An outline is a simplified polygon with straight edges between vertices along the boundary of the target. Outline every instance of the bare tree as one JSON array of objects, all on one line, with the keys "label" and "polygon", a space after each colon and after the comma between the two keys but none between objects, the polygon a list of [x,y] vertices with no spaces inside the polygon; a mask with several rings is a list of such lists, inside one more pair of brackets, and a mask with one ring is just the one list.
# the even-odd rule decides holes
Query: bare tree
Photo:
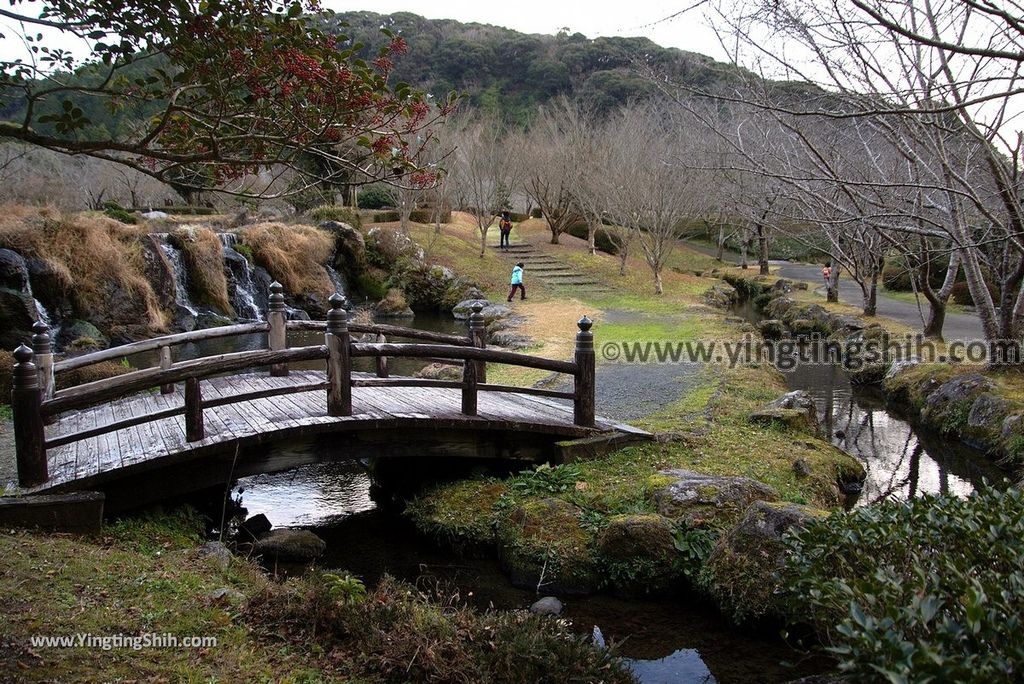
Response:
[{"label": "bare tree", "polygon": [[656,105],[626,107],[609,121],[606,137],[617,179],[608,190],[609,210],[615,222],[629,229],[633,240],[640,248],[653,277],[655,294],[663,294],[662,270],[678,239],[680,228],[685,219],[700,213],[706,199],[700,191],[699,174],[693,170],[695,160],[702,159],[695,122],[684,117],[670,117],[664,108]]},{"label": "bare tree", "polygon": [[582,163],[587,152],[585,124],[578,108],[563,97],[550,106],[543,107],[530,128],[524,140],[523,178],[526,191],[532,201],[536,202],[551,232],[551,244],[558,244],[560,234],[582,216],[575,188]]},{"label": "bare tree", "polygon": [[465,208],[473,214],[480,239],[480,258],[485,255],[489,228],[500,213],[507,206],[513,190],[519,183],[521,171],[520,146],[510,141],[510,136],[495,116],[463,114],[467,118],[453,124],[453,137],[456,147],[452,160],[449,182],[453,183],[456,194]]}]

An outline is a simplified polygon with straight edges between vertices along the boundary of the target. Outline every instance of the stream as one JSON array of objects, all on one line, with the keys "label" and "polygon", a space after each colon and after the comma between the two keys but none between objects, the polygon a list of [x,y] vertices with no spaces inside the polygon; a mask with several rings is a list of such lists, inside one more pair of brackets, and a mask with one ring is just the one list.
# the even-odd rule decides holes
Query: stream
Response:
[{"label": "stream", "polygon": [[[981,451],[919,427],[887,406],[882,392],[878,387],[852,385],[840,363],[804,363],[783,371],[789,390],[805,390],[815,402],[824,431],[835,445],[851,454],[861,462],[867,473],[862,492],[853,505],[867,505],[888,499],[905,500],[925,494],[949,494],[967,496],[985,483],[1000,483],[1007,475]],[[764,319],[748,303],[740,305],[733,310],[745,319],[755,322]]]}]

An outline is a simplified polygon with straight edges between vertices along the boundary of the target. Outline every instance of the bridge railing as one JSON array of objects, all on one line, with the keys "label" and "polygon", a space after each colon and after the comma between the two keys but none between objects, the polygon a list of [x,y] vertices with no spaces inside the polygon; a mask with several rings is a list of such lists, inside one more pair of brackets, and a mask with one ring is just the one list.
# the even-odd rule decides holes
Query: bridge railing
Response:
[{"label": "bridge railing", "polygon": [[[595,362],[591,322],[586,316],[579,321],[573,360],[555,360],[486,347],[486,328],[480,305],[473,308],[466,337],[381,324],[349,324],[345,298],[337,293],[330,298],[331,308],[326,321],[286,321],[282,287],[274,283],[266,323],[246,324],[155,338],[54,363],[47,325],[36,323],[31,347],[24,345],[15,350],[12,383],[12,408],[19,482],[23,487],[41,484],[49,478],[46,451],[81,440],[162,419],[184,415],[186,440],[192,442],[205,438],[203,409],[293,393],[327,390],[327,415],[338,417],[352,416],[352,387],[403,386],[451,388],[461,390],[461,412],[476,417],[479,391],[510,392],[573,400],[575,425],[592,428],[595,423],[594,388]],[[48,438],[43,427],[63,413],[97,406],[135,393],[159,389],[162,394],[173,393],[175,383],[185,382],[184,403],[137,415],[114,416],[115,421]],[[326,381],[285,384],[227,396],[203,397],[201,379],[269,366],[271,376],[287,377],[289,364],[317,360],[326,362]],[[54,391],[54,374],[156,348],[160,350],[160,365]],[[486,363],[506,364],[573,375],[574,385],[572,392],[486,383]],[[170,347],[200,340],[249,334],[267,331],[269,349],[234,352],[175,362],[170,360]],[[388,358],[410,358],[461,364],[463,377],[459,381],[422,378],[388,377]],[[324,330],[324,344],[288,348],[287,330]],[[374,358],[376,377],[353,377],[353,362],[357,358]],[[424,341],[409,343],[388,342],[388,336]],[[353,333],[364,336],[357,342]]]}]

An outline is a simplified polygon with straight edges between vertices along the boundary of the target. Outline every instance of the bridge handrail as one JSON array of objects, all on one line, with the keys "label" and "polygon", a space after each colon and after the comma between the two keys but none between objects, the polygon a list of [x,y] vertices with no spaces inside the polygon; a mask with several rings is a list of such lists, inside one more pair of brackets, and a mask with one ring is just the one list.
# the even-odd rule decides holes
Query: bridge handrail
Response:
[{"label": "bridge handrail", "polygon": [[[327,390],[327,415],[334,417],[352,416],[352,387],[403,386],[461,388],[463,415],[477,416],[478,391],[513,392],[573,400],[575,424],[582,427],[595,426],[594,396],[595,360],[591,322],[585,315],[579,322],[573,361],[564,361],[487,348],[485,322],[479,305],[473,307],[467,338],[385,325],[349,325],[344,296],[336,294],[330,298],[331,309],[323,325],[325,344],[288,348],[283,288],[274,282],[266,322],[156,338],[105,352],[114,359],[130,348],[136,351],[157,348],[161,350],[160,365],[54,392],[52,351],[46,323],[36,322],[31,347],[23,345],[14,351],[11,400],[19,481],[22,486],[38,485],[48,480],[47,449],[97,435],[184,413],[186,441],[204,440],[203,408],[289,393]],[[185,382],[184,405],[159,409],[147,415],[134,415],[47,440],[43,425],[65,411],[85,408],[159,386],[161,394],[171,394],[180,381]],[[285,385],[203,401],[200,379],[268,365],[272,376],[288,376],[288,363],[325,359],[327,382]],[[267,329],[269,349],[228,353],[172,363],[168,342],[176,343],[234,335]],[[569,374],[574,376],[573,392],[490,384],[486,383],[486,363],[507,364]],[[461,382],[413,378],[388,378],[387,359],[391,357],[415,358],[461,362]],[[353,378],[352,357],[376,358],[376,379]],[[386,334],[426,339],[429,343],[387,343]],[[376,334],[377,342],[354,342],[352,332]],[[292,329],[319,329],[319,322],[306,321]],[[97,360],[98,353],[78,363],[77,368]]]},{"label": "bridge handrail", "polygon": [[120,359],[124,357],[157,349],[200,341],[265,332],[269,331],[269,325],[266,321],[211,328],[161,336],[139,341],[62,360],[54,363],[53,368],[55,373],[65,372],[101,362]]},{"label": "bridge handrail", "polygon": [[[467,336],[421,330],[388,324],[359,324],[349,322],[348,327],[349,332],[355,334],[373,334],[412,339],[419,339],[457,346],[472,346],[474,342]],[[288,321],[286,325],[287,330],[326,331],[327,321],[314,321]]]},{"label": "bridge handrail", "polygon": [[231,372],[283,363],[307,361],[327,358],[327,347],[323,344],[277,350],[252,350],[230,353],[178,362],[168,369],[154,367],[78,385],[56,392],[53,398],[41,402],[40,409],[44,416],[52,416],[66,411],[80,409],[167,384],[186,381],[191,378],[200,379]]},{"label": "bridge handrail", "polygon": [[574,375],[578,367],[575,362],[550,359],[509,351],[471,347],[453,348],[447,345],[386,343],[362,343],[356,342],[351,344],[352,357],[372,357],[381,356],[407,358],[442,358],[490,362],[518,366]]}]

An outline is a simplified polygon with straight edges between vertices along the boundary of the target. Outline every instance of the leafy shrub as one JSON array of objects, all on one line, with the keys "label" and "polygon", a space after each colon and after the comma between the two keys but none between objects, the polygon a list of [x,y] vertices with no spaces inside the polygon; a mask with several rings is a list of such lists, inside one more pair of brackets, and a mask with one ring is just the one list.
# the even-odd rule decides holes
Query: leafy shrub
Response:
[{"label": "leafy shrub", "polygon": [[531,210],[530,215],[533,218],[542,218],[543,214],[542,210],[538,207]]},{"label": "leafy shrub", "polygon": [[308,215],[311,221],[317,224],[327,221],[332,221],[345,223],[350,225],[357,229],[361,228],[361,219],[358,213],[351,208],[338,205],[321,205],[309,211]]},{"label": "leafy shrub", "polygon": [[[598,250],[613,255],[618,254],[618,247],[608,232],[608,231],[599,228],[595,234],[595,245]],[[572,224],[565,229],[565,232],[575,237],[586,240],[588,237],[588,225],[584,222]]]},{"label": "leafy shrub", "polygon": [[538,466],[534,469],[521,471],[516,477],[509,480],[507,484],[510,490],[520,495],[540,495],[566,492],[574,489],[576,483],[580,478],[580,472],[578,467],[571,465],[564,465],[553,467],[546,463]]},{"label": "leafy shrub", "polygon": [[357,604],[365,600],[367,592],[365,585],[360,579],[348,573],[337,574],[328,572],[322,574],[328,596],[332,599],[343,604]]},{"label": "leafy shrub", "polygon": [[371,209],[371,210],[394,207],[396,203],[395,198],[392,192],[389,188],[378,185],[371,185],[361,190],[358,195],[357,204],[359,209]]},{"label": "leafy shrub", "polygon": [[378,223],[398,222],[401,218],[400,213],[396,210],[385,211],[377,212],[373,214],[373,222]]},{"label": "leafy shrub", "polygon": [[109,201],[104,204],[104,214],[107,216],[125,224],[133,225],[138,223],[138,217],[115,202]]},{"label": "leafy shrub", "polygon": [[[422,209],[410,211],[410,221],[418,223],[427,224],[434,222],[434,209]],[[451,220],[451,210],[443,211],[440,218],[440,223],[449,223]]]},{"label": "leafy shrub", "polygon": [[519,223],[527,220],[531,217],[526,214],[514,212],[509,212],[509,220],[515,223]]},{"label": "leafy shrub", "polygon": [[360,294],[369,299],[374,300],[381,300],[386,296],[389,288],[386,280],[373,273],[377,269],[372,269],[367,271],[357,274],[352,284],[354,292]]},{"label": "leafy shrub", "polygon": [[904,503],[889,502],[809,522],[803,530],[785,536],[791,551],[782,575],[799,605],[797,619],[809,619],[832,641],[831,651],[839,658],[841,669],[862,681],[918,682],[935,681],[980,682],[1020,682],[1024,651],[1024,551],[1024,496],[1017,488],[1001,492],[988,487],[966,499],[928,496]]}]

